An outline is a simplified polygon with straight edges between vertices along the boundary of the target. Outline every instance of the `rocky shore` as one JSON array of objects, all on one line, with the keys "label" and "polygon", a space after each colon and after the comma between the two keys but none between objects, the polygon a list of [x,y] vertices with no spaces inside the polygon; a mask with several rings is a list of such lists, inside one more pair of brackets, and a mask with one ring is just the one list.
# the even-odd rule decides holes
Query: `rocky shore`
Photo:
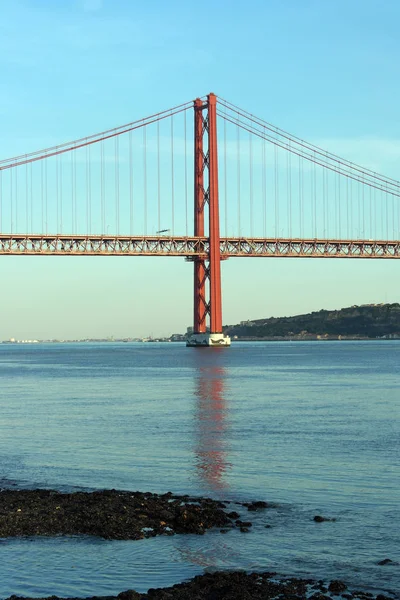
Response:
[{"label": "rocky shore", "polygon": [[[393,600],[394,596],[387,596],[380,594],[376,596],[362,591],[349,591],[344,583],[338,580],[327,583],[305,579],[278,579],[274,573],[247,573],[239,571],[233,572],[219,572],[197,576],[189,581],[166,588],[150,589],[144,594],[131,590],[124,591],[116,596],[95,596],[86,600],[307,600]],[[12,596],[6,600],[31,600],[31,599],[23,597]],[[58,600],[56,596],[52,596],[46,599],[34,599],[37,600]]]},{"label": "rocky shore", "polygon": [[[149,493],[110,490],[90,492],[63,493],[51,490],[2,490],[0,494],[0,537],[72,535],[92,535],[115,540],[135,540],[162,535],[187,534],[204,534],[208,528],[221,528],[222,532],[230,528],[238,528],[245,532],[252,522],[240,520],[238,512],[229,509],[229,502],[221,502],[210,499],[185,496],[176,496],[169,492],[161,495]],[[254,508],[260,508],[267,503],[254,503]]]},{"label": "rocky shore", "polygon": [[[116,540],[135,540],[162,535],[187,534],[204,534],[208,529],[217,528],[223,533],[235,527],[245,534],[252,526],[252,522],[231,508],[236,508],[250,518],[252,513],[268,509],[268,503],[261,501],[242,503],[221,502],[206,498],[175,495],[171,493],[159,494],[110,490],[90,492],[63,493],[52,490],[1,490],[0,495],[0,538],[23,536],[91,535]],[[282,579],[271,573],[249,573],[236,571],[205,574],[168,588],[150,589],[145,595],[129,589],[115,597],[92,597],[104,600],[142,600],[146,599],[161,600],[173,599],[180,600],[303,600],[355,599],[366,600],[393,600],[395,596],[374,595],[360,591],[349,591],[344,583],[337,581],[327,583],[301,579]],[[329,519],[317,515],[313,520],[321,522]],[[16,595],[7,600],[17,600]]]}]

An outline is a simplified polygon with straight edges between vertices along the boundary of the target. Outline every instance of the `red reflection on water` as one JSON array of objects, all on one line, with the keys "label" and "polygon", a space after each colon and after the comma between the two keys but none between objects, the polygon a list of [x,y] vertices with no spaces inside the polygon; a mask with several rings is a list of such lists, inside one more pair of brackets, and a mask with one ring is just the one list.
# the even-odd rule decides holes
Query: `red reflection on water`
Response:
[{"label": "red reflection on water", "polygon": [[199,477],[205,486],[213,490],[227,489],[228,485],[224,479],[230,465],[227,461],[225,446],[226,442],[226,403],[224,395],[225,379],[226,373],[224,368],[220,366],[208,366],[199,368],[199,376],[196,382],[196,395],[197,399],[196,414],[197,429],[196,464]]}]

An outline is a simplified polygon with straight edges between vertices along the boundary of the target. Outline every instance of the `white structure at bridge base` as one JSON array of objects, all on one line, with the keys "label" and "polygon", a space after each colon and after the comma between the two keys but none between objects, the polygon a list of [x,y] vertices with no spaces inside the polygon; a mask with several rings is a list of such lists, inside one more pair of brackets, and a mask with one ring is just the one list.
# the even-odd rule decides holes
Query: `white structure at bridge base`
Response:
[{"label": "white structure at bridge base", "polygon": [[194,333],[187,339],[186,346],[191,347],[225,347],[231,345],[231,338],[228,336],[226,336],[222,333]]}]

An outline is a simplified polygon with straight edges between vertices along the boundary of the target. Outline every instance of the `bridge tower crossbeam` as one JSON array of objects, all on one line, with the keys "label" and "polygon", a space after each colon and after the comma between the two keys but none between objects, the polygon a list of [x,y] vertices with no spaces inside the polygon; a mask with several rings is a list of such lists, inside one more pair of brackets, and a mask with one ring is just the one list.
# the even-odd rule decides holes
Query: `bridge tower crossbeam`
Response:
[{"label": "bridge tower crossbeam", "polygon": [[[205,102],[198,98],[194,102],[194,237],[205,237],[205,209],[208,205],[208,221],[209,251],[207,255],[194,258],[194,309],[193,332],[187,342],[187,346],[230,346],[230,338],[223,335],[222,325],[221,265],[218,184],[217,116],[216,105],[218,100],[214,94],[209,94]],[[209,319],[209,327],[207,332],[207,315]]]}]

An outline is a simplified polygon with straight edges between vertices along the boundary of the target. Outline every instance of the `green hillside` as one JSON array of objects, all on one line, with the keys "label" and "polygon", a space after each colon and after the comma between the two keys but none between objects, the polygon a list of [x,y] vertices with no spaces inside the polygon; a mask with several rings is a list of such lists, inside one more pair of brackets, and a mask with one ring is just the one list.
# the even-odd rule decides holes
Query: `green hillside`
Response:
[{"label": "green hillside", "polygon": [[323,310],[306,314],[289,317],[269,318],[243,322],[241,324],[225,327],[224,332],[232,337],[271,338],[277,337],[282,338],[333,337],[361,337],[365,338],[400,337],[400,303],[388,304],[354,306],[333,311]]}]

